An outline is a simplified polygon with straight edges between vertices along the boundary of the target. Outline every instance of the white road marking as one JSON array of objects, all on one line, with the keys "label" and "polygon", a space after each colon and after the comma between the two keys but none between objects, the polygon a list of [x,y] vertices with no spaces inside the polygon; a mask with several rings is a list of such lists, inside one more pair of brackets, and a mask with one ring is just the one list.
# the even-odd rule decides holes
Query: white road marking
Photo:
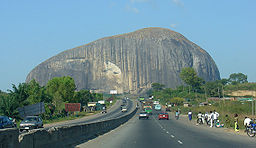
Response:
[{"label": "white road marking", "polygon": [[172,135],[170,136],[173,138],[176,136]]},{"label": "white road marking", "polygon": [[183,144],[179,139],[178,142],[179,144]]}]

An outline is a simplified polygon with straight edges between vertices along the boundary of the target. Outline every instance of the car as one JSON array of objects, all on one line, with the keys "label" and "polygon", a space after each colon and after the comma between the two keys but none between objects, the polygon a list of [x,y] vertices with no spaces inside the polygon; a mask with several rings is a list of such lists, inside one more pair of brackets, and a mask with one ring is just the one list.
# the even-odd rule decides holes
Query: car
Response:
[{"label": "car", "polygon": [[121,107],[121,111],[124,106],[125,108],[125,104],[121,104],[120,109]]},{"label": "car", "polygon": [[141,112],[139,115],[139,119],[149,119],[149,114],[146,112]]},{"label": "car", "polygon": [[158,118],[159,120],[164,119],[169,120],[169,116],[168,113],[159,113]]},{"label": "car", "polygon": [[0,129],[7,128],[11,128],[15,127],[15,124],[8,118],[10,117],[4,116],[0,116]]},{"label": "car", "polygon": [[152,108],[148,107],[144,109],[145,111],[146,112],[151,115],[152,115]]},{"label": "car", "polygon": [[27,131],[32,129],[43,128],[43,122],[41,118],[37,116],[28,116],[24,118],[24,119],[20,124],[20,131],[22,132],[23,130],[27,130]]},{"label": "car", "polygon": [[123,112],[127,112],[127,108],[126,107],[122,107],[121,111]]},{"label": "car", "polygon": [[161,105],[160,104],[156,104],[155,106],[155,110],[160,111],[161,111]]},{"label": "car", "polygon": [[101,114],[102,112],[102,114],[107,113],[107,110],[102,110]]}]

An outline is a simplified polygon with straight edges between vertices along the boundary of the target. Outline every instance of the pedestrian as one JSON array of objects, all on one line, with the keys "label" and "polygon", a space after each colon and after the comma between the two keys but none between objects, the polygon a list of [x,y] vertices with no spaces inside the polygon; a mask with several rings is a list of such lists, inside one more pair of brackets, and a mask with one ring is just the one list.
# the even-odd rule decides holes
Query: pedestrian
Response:
[{"label": "pedestrian", "polygon": [[204,115],[204,119],[207,125],[209,125],[209,115],[207,111]]},{"label": "pedestrian", "polygon": [[209,114],[210,120],[210,127],[213,127],[213,113],[214,112],[210,111],[210,116]]},{"label": "pedestrian", "polygon": [[245,117],[244,121],[245,131],[246,132],[248,128],[248,127],[250,124],[252,120],[248,117]]},{"label": "pedestrian", "polygon": [[177,121],[179,118],[179,111],[177,109],[175,115]]},{"label": "pedestrian", "polygon": [[213,115],[213,119],[214,127],[218,127],[216,125],[219,115],[219,113],[214,110]]},{"label": "pedestrian", "polygon": [[238,119],[238,114],[234,114],[234,117],[235,129],[236,132],[239,132]]},{"label": "pedestrian", "polygon": [[197,116],[198,120],[197,118],[197,123],[199,124],[203,124],[203,115],[200,111]]},{"label": "pedestrian", "polygon": [[192,112],[191,109],[188,113],[188,116],[190,122],[192,119]]}]

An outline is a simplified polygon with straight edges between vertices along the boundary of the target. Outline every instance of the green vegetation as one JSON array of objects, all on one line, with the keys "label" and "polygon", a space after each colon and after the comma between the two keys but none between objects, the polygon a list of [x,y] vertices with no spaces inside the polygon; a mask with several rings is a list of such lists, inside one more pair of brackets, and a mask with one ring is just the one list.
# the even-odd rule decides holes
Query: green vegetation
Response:
[{"label": "green vegetation", "polygon": [[[46,86],[40,86],[34,79],[28,83],[20,83],[18,86],[12,85],[12,89],[7,93],[0,91],[0,114],[15,118],[20,119],[17,109],[24,106],[33,104],[41,102],[44,102],[45,106],[45,113],[41,115],[43,119],[47,122],[62,120],[71,119],[75,117],[66,117],[67,114],[65,110],[65,103],[81,103],[82,106],[85,106],[89,102],[101,100],[103,99],[103,94],[92,93],[88,90],[84,90],[76,91],[76,87],[73,78],[67,76],[62,77],[56,77],[49,81]],[[79,113],[75,116],[82,116],[87,115],[87,113]],[[109,106],[109,104],[106,105]]]},{"label": "green vegetation", "polygon": [[197,74],[193,68],[187,67],[185,68],[184,68],[181,70],[180,77],[183,81],[184,82],[189,86],[193,89],[191,90],[197,90],[201,88],[199,87],[203,84],[204,80],[201,78],[197,76]]},{"label": "green vegetation", "polygon": [[216,110],[220,115],[219,118],[220,122],[224,124],[224,126],[230,128],[234,128],[234,120],[235,122],[234,115],[237,114],[238,114],[238,124],[241,129],[244,129],[243,122],[243,121],[246,116],[251,118],[254,119],[255,117],[256,116],[251,116],[251,102],[247,102],[231,101],[218,101],[214,102],[209,102],[214,104],[210,105],[204,106],[194,106],[190,107],[176,106],[172,108],[173,111],[177,110],[179,108],[182,114],[187,115],[188,111],[191,110],[193,114],[193,118],[196,119],[196,115],[200,112],[204,113]]},{"label": "green vegetation", "polygon": [[[228,93],[233,91],[240,90],[251,90],[256,91],[256,83],[248,83],[246,74],[239,73],[231,74],[228,79],[223,79],[210,82],[206,82],[201,78],[197,74],[194,69],[190,68],[183,68],[180,74],[180,77],[186,85],[180,86],[174,89],[168,88],[164,88],[164,85],[157,83],[152,83],[152,89],[147,92],[148,96],[153,95],[155,99],[159,99],[161,104],[173,104],[177,105],[171,109],[174,111],[181,108],[181,113],[186,114],[190,110],[192,110],[194,116],[198,114],[199,111],[204,112],[209,112],[215,110],[220,113],[220,118],[221,122],[225,124],[226,127],[234,127],[234,114],[239,114],[239,119],[238,123],[241,128],[243,128],[243,121],[245,116],[249,116],[251,113],[251,102],[229,101],[208,101],[208,97],[214,97],[218,98],[229,97]],[[207,102],[213,105],[203,106],[199,107],[199,104],[203,102]],[[193,107],[183,107],[184,102],[189,103]],[[248,97],[253,97],[251,96],[245,96]],[[251,116],[249,117],[256,118]]]}]

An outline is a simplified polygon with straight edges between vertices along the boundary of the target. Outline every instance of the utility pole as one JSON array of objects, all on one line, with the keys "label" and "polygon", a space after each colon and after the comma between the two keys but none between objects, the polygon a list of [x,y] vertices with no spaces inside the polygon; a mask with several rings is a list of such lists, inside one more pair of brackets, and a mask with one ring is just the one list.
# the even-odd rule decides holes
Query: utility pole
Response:
[{"label": "utility pole", "polygon": [[[254,107],[255,111],[255,114],[253,115],[256,115],[256,99],[254,103],[255,103],[255,109]],[[254,102],[254,97],[253,100]]]},{"label": "utility pole", "polygon": [[204,88],[205,92],[205,96],[206,102],[208,102],[206,89],[206,85]]},{"label": "utility pole", "polygon": [[222,97],[224,101],[224,105],[225,103],[224,91],[224,87],[222,83]]},{"label": "utility pole", "polygon": [[220,98],[220,90],[218,86],[218,90],[219,100]]},{"label": "utility pole", "polygon": [[224,99],[224,86],[222,84],[222,95]]},{"label": "utility pole", "polygon": [[252,117],[254,114],[254,105],[253,104],[254,100],[252,100]]}]

